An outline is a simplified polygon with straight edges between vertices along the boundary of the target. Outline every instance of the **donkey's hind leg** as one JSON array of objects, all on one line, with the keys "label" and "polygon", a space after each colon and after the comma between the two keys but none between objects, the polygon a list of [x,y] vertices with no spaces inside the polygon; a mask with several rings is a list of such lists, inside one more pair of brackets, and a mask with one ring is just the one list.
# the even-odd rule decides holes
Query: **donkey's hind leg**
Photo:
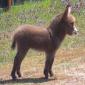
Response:
[{"label": "donkey's hind leg", "polygon": [[17,71],[17,75],[20,77],[21,77],[20,68],[21,63],[25,56],[27,51],[27,49],[21,49],[20,51],[19,49],[15,57],[14,62],[13,68],[11,73],[12,79],[16,79],[17,77],[16,78],[16,73]]},{"label": "donkey's hind leg", "polygon": [[17,69],[18,62],[17,62],[19,58],[18,59],[19,55],[19,53],[18,51],[14,59],[14,62],[11,74],[12,79],[15,80],[17,78],[15,73],[16,71],[16,67]]},{"label": "donkey's hind leg", "polygon": [[18,65],[16,70],[17,72],[18,77],[21,77],[21,74],[20,69],[22,61],[24,58],[28,50],[26,49],[24,50],[23,50],[19,59]]}]

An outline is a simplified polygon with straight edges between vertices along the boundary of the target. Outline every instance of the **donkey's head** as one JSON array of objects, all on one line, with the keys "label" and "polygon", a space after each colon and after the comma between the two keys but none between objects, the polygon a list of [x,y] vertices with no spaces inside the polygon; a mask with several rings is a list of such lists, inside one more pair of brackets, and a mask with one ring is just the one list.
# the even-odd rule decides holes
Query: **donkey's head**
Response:
[{"label": "donkey's head", "polygon": [[76,27],[75,26],[75,18],[71,13],[71,6],[69,5],[67,5],[66,9],[63,15],[61,20],[62,24],[63,27],[66,33],[66,34],[70,35],[75,34],[77,34],[78,31]]}]

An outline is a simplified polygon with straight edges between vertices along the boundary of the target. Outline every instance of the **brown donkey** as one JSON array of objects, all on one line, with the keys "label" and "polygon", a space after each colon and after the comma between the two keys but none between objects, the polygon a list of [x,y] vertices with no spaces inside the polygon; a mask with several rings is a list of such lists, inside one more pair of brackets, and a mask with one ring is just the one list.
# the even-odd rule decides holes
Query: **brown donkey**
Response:
[{"label": "brown donkey", "polygon": [[74,22],[75,24],[75,20],[74,16],[71,15],[71,7],[69,4],[66,8],[64,13],[57,16],[55,18],[48,27],[49,28],[43,28],[35,26],[29,25],[25,25],[19,26],[14,35],[13,39],[12,48],[16,48],[14,47],[17,46],[17,52],[15,57],[14,62],[13,68],[11,73],[12,79],[16,79],[17,78],[16,75],[17,73],[18,77],[21,77],[20,69],[21,63],[27,52],[30,48],[33,49],[41,51],[44,51],[46,54],[46,59],[44,71],[45,79],[48,79],[48,75],[49,73],[51,77],[52,75],[53,77],[52,66],[53,63],[56,50],[58,50],[59,47],[61,43],[64,39],[67,33],[69,35],[75,34],[77,33],[77,29],[75,27]]}]

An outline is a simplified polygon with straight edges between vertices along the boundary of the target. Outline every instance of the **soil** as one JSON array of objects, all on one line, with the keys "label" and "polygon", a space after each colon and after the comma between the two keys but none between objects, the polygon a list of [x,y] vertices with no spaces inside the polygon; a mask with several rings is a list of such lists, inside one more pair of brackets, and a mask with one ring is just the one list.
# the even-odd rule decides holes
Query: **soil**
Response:
[{"label": "soil", "polygon": [[[66,50],[63,49],[58,51],[58,54],[56,54],[57,58],[56,56],[55,61],[53,66],[53,70],[55,74],[55,77],[50,78],[47,80],[46,80],[41,77],[44,77],[43,73],[44,61],[41,60],[43,60],[42,58],[38,59],[35,58],[35,56],[33,60],[30,60],[30,56],[29,59],[27,56],[23,62],[21,69],[23,74],[22,77],[15,81],[11,80],[10,73],[11,73],[12,63],[9,63],[2,66],[4,67],[1,67],[0,72],[0,85],[85,85],[85,48],[75,48],[73,49],[68,50],[64,49]],[[36,57],[39,58],[39,56]]]}]

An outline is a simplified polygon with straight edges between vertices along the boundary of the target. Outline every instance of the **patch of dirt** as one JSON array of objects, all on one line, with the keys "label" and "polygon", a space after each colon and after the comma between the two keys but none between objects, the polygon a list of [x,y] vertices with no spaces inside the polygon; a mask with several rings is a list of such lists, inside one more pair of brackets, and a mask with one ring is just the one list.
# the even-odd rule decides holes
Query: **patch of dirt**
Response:
[{"label": "patch of dirt", "polygon": [[53,66],[53,70],[55,74],[55,78],[50,78],[49,80],[45,80],[40,77],[44,77],[43,72],[44,64],[44,60],[42,56],[40,56],[42,57],[38,56],[32,58],[28,57],[27,56],[23,62],[21,70],[22,70],[23,76],[23,77],[16,81],[12,81],[10,76],[12,65],[11,63],[3,65],[3,66],[0,70],[0,85],[5,85],[3,84],[10,85],[15,84],[15,85],[19,84],[17,85],[24,85],[22,84],[27,85],[85,85],[85,48],[73,48],[75,49],[65,50],[59,50]]}]

